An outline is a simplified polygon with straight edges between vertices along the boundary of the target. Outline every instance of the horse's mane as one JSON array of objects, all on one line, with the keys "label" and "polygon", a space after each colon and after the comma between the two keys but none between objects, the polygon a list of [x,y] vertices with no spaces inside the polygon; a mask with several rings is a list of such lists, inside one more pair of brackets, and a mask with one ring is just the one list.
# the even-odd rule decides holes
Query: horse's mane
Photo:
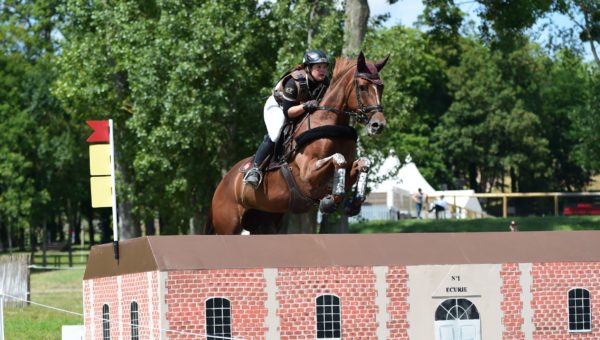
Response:
[{"label": "horse's mane", "polygon": [[352,60],[339,57],[337,58],[336,59],[336,64],[333,72],[332,79],[330,86],[330,88],[331,88],[335,87],[340,80],[341,80],[343,75],[350,69],[356,66],[357,63],[356,60]]}]

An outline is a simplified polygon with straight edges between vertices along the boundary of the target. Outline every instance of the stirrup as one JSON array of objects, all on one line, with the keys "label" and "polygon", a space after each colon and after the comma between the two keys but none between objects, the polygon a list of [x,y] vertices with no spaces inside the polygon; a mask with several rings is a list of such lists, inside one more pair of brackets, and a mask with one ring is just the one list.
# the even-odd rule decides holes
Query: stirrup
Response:
[{"label": "stirrup", "polygon": [[[255,189],[259,186],[262,181],[263,177],[263,176],[262,172],[256,167],[254,167],[247,171],[243,179],[243,182],[250,185]],[[249,181],[249,176],[254,175],[258,177],[258,181],[257,182],[251,181]]]}]

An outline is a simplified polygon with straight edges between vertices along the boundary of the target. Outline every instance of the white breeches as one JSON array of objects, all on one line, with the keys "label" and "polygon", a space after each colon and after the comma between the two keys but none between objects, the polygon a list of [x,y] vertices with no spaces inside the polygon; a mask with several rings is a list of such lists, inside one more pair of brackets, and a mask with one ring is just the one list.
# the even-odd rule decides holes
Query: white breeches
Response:
[{"label": "white breeches", "polygon": [[282,109],[277,102],[274,97],[275,96],[270,96],[267,100],[264,107],[264,119],[267,130],[271,141],[275,142],[279,139],[280,133],[285,121],[285,117]]}]

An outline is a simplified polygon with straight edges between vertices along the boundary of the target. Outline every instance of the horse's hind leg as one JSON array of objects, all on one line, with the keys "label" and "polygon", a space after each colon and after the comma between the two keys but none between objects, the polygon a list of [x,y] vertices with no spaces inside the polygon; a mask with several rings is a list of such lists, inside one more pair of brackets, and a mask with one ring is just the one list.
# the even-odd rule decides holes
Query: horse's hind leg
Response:
[{"label": "horse's hind leg", "polygon": [[227,235],[236,235],[240,234],[242,230],[241,225],[241,220],[240,207],[235,203],[228,203],[226,204],[222,204],[217,206],[213,205],[211,209],[212,209],[212,219],[214,230],[216,234]]}]

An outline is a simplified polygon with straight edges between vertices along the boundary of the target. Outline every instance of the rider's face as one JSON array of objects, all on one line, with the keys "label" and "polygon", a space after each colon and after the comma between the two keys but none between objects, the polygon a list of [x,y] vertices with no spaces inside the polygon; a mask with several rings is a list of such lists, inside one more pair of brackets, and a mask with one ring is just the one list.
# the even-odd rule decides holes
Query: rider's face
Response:
[{"label": "rider's face", "polygon": [[314,80],[319,82],[323,81],[326,77],[328,73],[328,64],[324,63],[318,63],[320,64],[316,64],[312,65],[310,73],[312,77]]}]

